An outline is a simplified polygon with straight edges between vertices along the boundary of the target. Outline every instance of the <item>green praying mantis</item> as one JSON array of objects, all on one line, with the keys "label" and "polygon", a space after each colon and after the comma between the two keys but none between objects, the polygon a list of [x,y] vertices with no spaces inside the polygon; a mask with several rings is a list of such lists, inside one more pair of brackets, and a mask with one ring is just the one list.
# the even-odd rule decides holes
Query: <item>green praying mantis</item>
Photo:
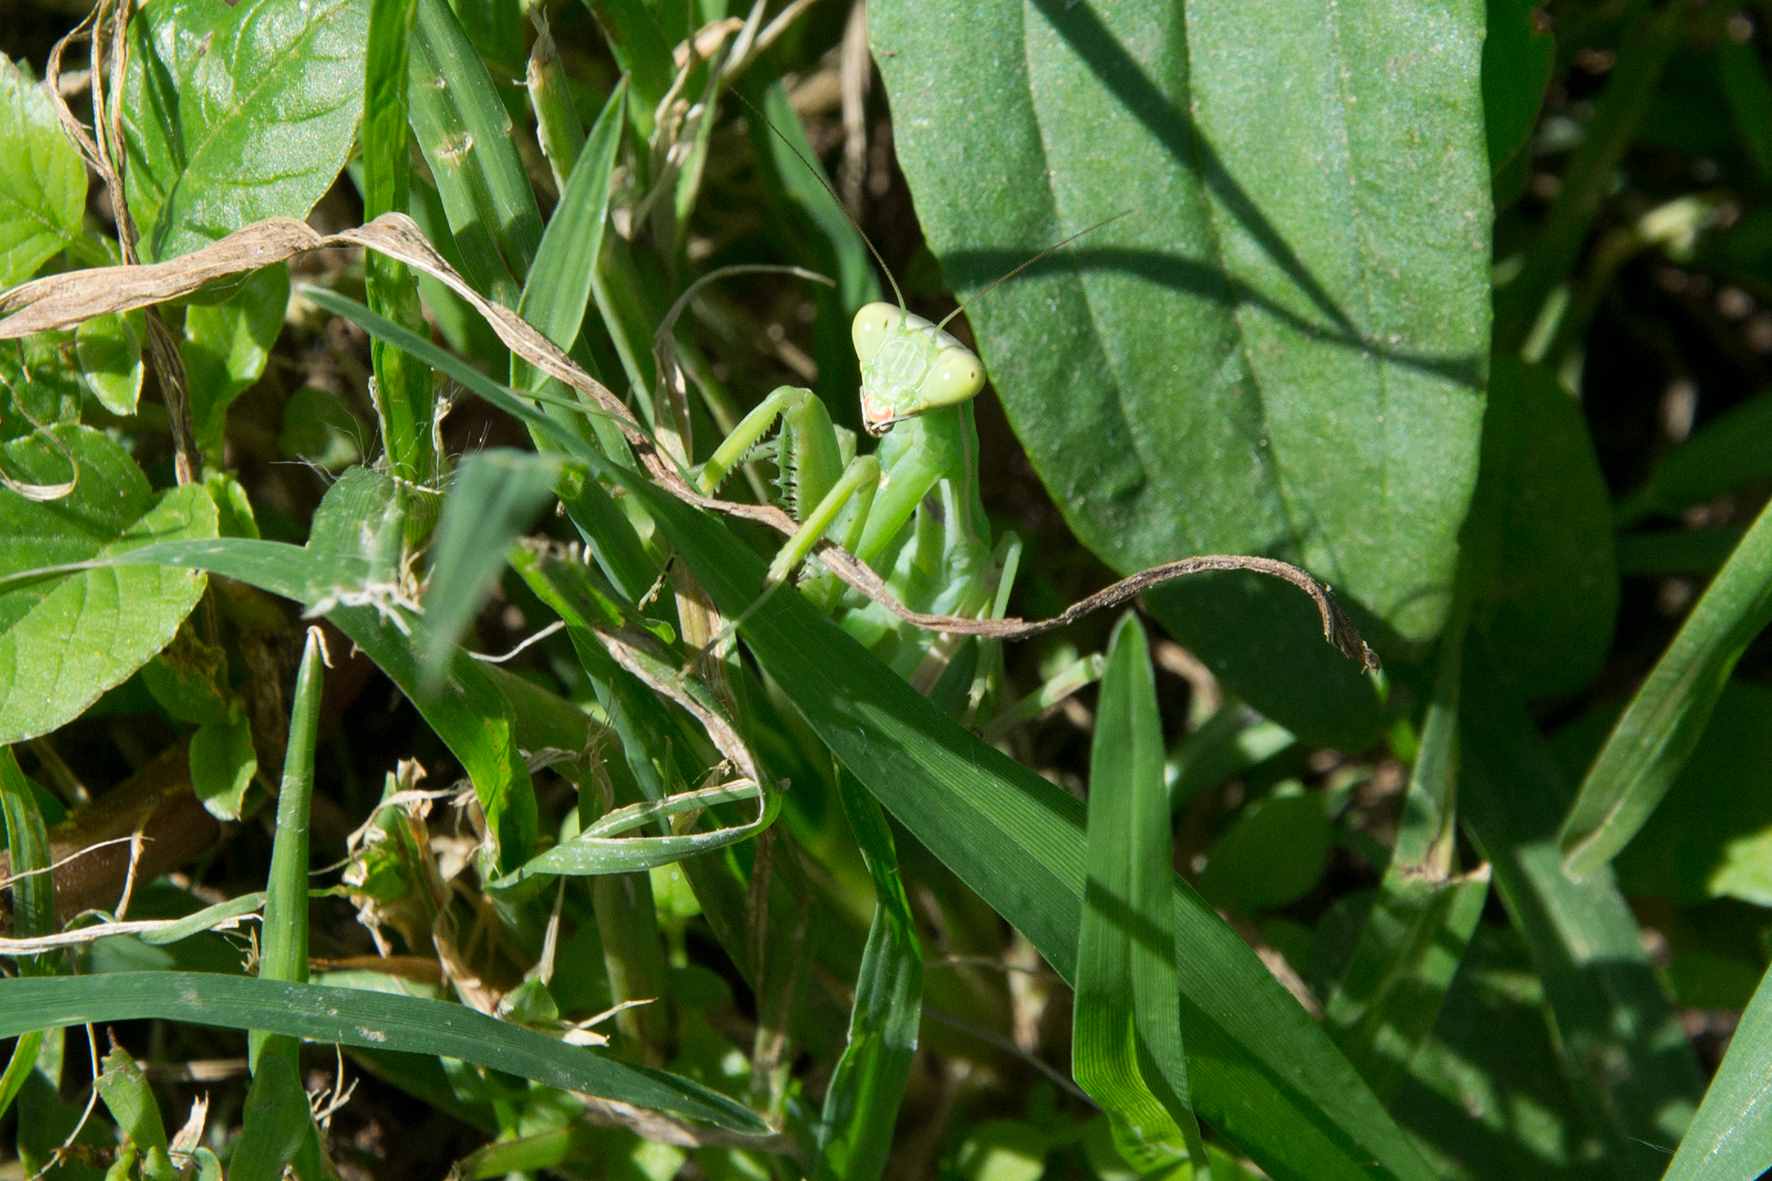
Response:
[{"label": "green praying mantis", "polygon": [[[860,368],[860,411],[865,430],[881,441],[873,455],[856,454],[854,436],[836,429],[822,401],[808,388],[780,385],[739,421],[695,475],[697,490],[709,496],[780,426],[776,457],[784,496],[799,524],[769,564],[766,595],[785,584],[827,538],[874,570],[903,607],[926,616],[965,620],[1002,615],[1021,549],[1018,538],[1008,533],[995,546],[979,492],[979,446],[970,403],[985,387],[985,369],[978,355],[945,329],[964,306],[935,323],[911,311],[879,251],[846,209],[842,210],[887,278],[898,303],[870,302],[852,319],[851,339]],[[934,641],[877,602],[844,601],[845,587],[830,572],[816,572],[801,580],[800,591],[825,611],[841,610],[840,624],[901,674],[927,690],[945,667],[953,645]],[[1049,620],[1004,631],[1030,635],[1174,577],[1211,570],[1250,570],[1291,581],[1316,601],[1329,642],[1370,670],[1378,662],[1328,593],[1305,572],[1284,562],[1258,557],[1210,556],[1180,560],[1134,575]],[[989,284],[978,298],[1080,238],[1125,215],[1123,211],[1073,234],[1037,253]],[[842,209],[842,202],[823,175],[773,124],[769,124]]]},{"label": "green praying mantis", "polygon": [[[978,444],[969,403],[984,387],[984,368],[977,355],[939,325],[894,304],[869,303],[855,315],[851,335],[861,370],[861,408],[864,427],[881,441],[874,455],[853,455],[853,443],[840,437],[819,397],[804,387],[779,386],[739,422],[696,477],[701,492],[710,493],[781,423],[778,463],[801,525],[776,554],[767,573],[771,587],[784,583],[826,536],[884,576],[888,586],[910,609],[968,618],[992,603],[996,575],[1014,541],[994,551],[978,489]],[[801,591],[827,611],[837,606],[842,586],[826,573],[807,580]],[[864,612],[852,614],[846,625],[872,647],[886,643],[888,623]],[[907,674],[908,653],[888,660]]]}]

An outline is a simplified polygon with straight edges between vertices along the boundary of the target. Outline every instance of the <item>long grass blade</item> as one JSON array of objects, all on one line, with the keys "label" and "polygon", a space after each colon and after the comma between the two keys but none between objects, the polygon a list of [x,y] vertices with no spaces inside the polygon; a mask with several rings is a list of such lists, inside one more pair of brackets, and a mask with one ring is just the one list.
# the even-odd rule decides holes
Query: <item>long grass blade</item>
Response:
[{"label": "long grass blade", "polygon": [[[0,814],[4,814],[11,878],[13,934],[25,937],[53,934],[56,925],[53,884],[49,871],[50,851],[47,828],[30,784],[18,764],[10,746],[0,748]],[[5,1114],[32,1073],[45,1038],[41,1029],[24,1032],[15,1044],[0,1079],[0,1116]],[[21,959],[18,970],[25,975],[44,974],[53,970],[52,961],[41,955]]]},{"label": "long grass blade", "polygon": [[1183,1146],[1197,1178],[1209,1175],[1209,1166],[1191,1102],[1177,1006],[1176,955],[1171,918],[1172,838],[1168,797],[1163,780],[1163,741],[1147,641],[1135,615],[1126,615],[1115,628],[1111,641],[1092,747],[1087,827],[1088,869],[1079,937],[1073,1017],[1073,1075],[1113,1122],[1123,1156],[1142,1172],[1174,1163]]},{"label": "long grass blade", "polygon": [[[307,981],[309,933],[308,878],[310,867],[309,823],[314,781],[314,761],[323,678],[319,632],[309,629],[296,680],[284,767],[279,790],[276,829],[267,884],[259,978],[301,985]],[[298,1039],[255,1029],[248,1037],[254,1078],[249,1093],[242,1136],[230,1164],[231,1175],[242,1181],[275,1181],[299,1151],[319,1158],[317,1131],[300,1078]]]},{"label": "long grass blade", "polygon": [[1557,1035],[1558,1062],[1576,1095],[1586,1100],[1592,1126],[1608,1140],[1610,1166],[1616,1176],[1651,1176],[1662,1167],[1665,1151],[1678,1141],[1703,1089],[1692,1048],[1657,982],[1629,906],[1605,867],[1578,883],[1564,874],[1555,842],[1556,814],[1569,789],[1531,720],[1475,644],[1467,652],[1461,721],[1466,756],[1460,820],[1492,866],[1494,884],[1542,979]]},{"label": "long grass blade", "polygon": [[1765,507],[1714,579],[1632,700],[1592,764],[1563,826],[1560,841],[1569,873],[1582,877],[1601,869],[1629,843],[1669,791],[1696,746],[1734,666],[1752,639],[1772,621],[1772,505]]},{"label": "long grass blade", "polygon": [[1324,1009],[1339,1044],[1379,1095],[1389,1100],[1405,1079],[1409,1061],[1430,1034],[1481,915],[1490,882],[1487,868],[1463,876],[1453,873],[1459,757],[1459,713],[1467,614],[1460,607],[1442,642],[1440,665],[1404,801],[1396,841],[1372,908],[1344,972]]},{"label": "long grass blade", "polygon": [[451,1003],[388,993],[206,973],[149,971],[0,980],[0,1038],[35,1030],[91,1022],[158,1019],[245,1030],[262,1029],[310,1041],[459,1059],[552,1086],[580,1091],[750,1134],[765,1134],[769,1128],[751,1111],[698,1083],[671,1073],[631,1065]]},{"label": "long grass blade", "polygon": [[1761,1176],[1772,1156],[1772,969],[1762,979],[1734,1032],[1723,1060],[1664,1177],[1664,1181],[1748,1181]]},{"label": "long grass blade", "polygon": [[827,1090],[817,1131],[818,1178],[868,1181],[881,1175],[889,1159],[896,1117],[903,1099],[917,1045],[922,1005],[923,957],[890,830],[880,806],[850,775],[839,775],[839,793],[843,809],[874,884],[876,902],[857,979],[846,1044]]}]

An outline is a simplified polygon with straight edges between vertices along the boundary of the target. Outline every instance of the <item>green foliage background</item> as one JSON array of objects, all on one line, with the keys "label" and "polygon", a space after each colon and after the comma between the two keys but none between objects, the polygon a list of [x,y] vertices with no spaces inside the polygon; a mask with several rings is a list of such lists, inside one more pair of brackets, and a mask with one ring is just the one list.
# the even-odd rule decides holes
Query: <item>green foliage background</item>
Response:
[{"label": "green foliage background", "polygon": [[[157,0],[100,8],[84,40],[56,5],[28,8],[0,59],[0,317],[37,308],[57,283],[94,301],[38,333],[0,327],[0,779],[9,875],[0,1109],[21,1176],[536,1175],[650,1177],[1757,1177],[1772,1161],[1772,1028],[1765,627],[1772,614],[1766,218],[1772,103],[1760,6],[1719,4],[977,0],[966,5],[495,0]],[[763,517],[684,496],[682,479],[772,386],[813,386],[840,427],[859,425],[848,316],[881,293],[880,262],[918,313],[946,314],[987,364],[976,474],[1013,615],[1050,616],[1118,575],[1201,553],[1279,557],[1329,584],[1386,664],[1372,675],[1323,644],[1310,602],[1280,580],[1223,571],[1147,592],[1138,616],[1096,617],[1026,642],[931,636],[851,597],[832,615],[763,574],[780,537]],[[404,214],[441,257],[330,250],[247,260],[195,291],[124,296],[268,218],[334,231]],[[773,443],[720,496],[768,504],[795,473]],[[360,1089],[323,1118],[309,1108],[333,1043]],[[190,1062],[236,1057],[248,1050],[193,1120]],[[899,595],[937,576],[910,545],[881,572]],[[90,1067],[77,1028],[110,1029],[116,1048]]]}]

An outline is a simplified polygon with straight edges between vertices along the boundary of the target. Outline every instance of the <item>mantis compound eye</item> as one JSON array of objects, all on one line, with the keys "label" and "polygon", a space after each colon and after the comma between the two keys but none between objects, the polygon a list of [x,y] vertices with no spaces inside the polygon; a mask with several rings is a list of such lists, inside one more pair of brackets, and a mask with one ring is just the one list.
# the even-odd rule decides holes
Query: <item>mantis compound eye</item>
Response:
[{"label": "mantis compound eye", "polygon": [[883,343],[898,325],[905,313],[899,308],[891,304],[877,302],[864,305],[857,313],[852,323],[852,341],[859,361],[865,365],[878,353]]},{"label": "mantis compound eye", "polygon": [[922,401],[931,408],[953,405],[969,400],[979,393],[984,383],[984,371],[977,356],[963,347],[948,347],[939,353],[923,381],[921,389]]}]

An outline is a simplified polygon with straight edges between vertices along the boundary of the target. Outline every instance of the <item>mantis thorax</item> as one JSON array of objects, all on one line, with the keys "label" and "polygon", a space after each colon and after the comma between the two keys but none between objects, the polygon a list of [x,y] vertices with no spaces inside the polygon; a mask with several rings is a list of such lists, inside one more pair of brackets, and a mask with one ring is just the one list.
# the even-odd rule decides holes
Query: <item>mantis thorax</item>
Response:
[{"label": "mantis thorax", "polygon": [[870,303],[859,310],[852,324],[852,337],[861,369],[861,409],[864,426],[871,434],[882,435],[897,421],[943,407],[957,405],[979,394],[984,382],[983,365],[968,347],[927,319],[888,303]]}]

